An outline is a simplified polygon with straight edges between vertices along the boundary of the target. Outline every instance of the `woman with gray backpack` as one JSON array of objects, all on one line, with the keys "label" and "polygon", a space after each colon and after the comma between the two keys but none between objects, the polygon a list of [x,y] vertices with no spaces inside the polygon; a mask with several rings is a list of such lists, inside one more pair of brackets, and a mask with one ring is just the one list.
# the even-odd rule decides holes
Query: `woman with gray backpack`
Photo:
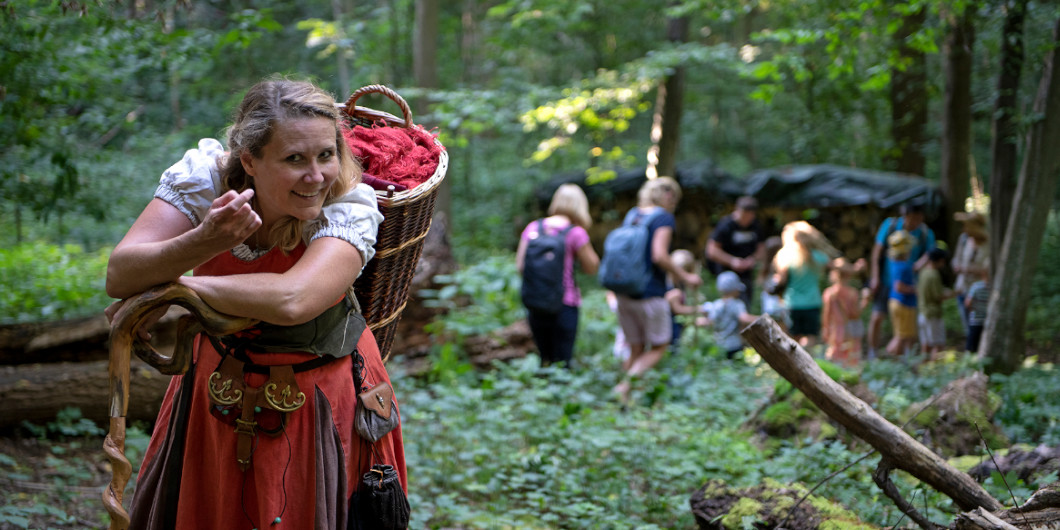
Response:
[{"label": "woman with gray backpack", "polygon": [[560,363],[568,367],[572,358],[578,323],[581,295],[575,281],[574,261],[578,262],[585,273],[595,275],[600,261],[590,242],[587,230],[592,224],[586,195],[578,185],[564,183],[554,193],[548,211],[548,216],[529,223],[522,232],[516,255],[517,268],[522,276],[521,298],[528,311],[528,322],[543,364]]}]

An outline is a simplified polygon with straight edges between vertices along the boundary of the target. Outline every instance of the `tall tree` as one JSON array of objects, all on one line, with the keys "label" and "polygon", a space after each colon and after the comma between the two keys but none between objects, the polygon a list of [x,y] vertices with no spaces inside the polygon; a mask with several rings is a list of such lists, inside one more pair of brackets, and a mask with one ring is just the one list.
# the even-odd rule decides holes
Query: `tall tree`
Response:
[{"label": "tall tree", "polygon": [[[963,211],[965,199],[968,195],[971,172],[972,76],[972,50],[974,42],[973,6],[958,4],[944,8],[943,18],[947,27],[947,33],[943,49],[943,67],[945,81],[941,146],[941,168],[940,183],[947,212]],[[946,216],[946,239],[952,244],[956,243],[957,225],[952,216]]]},{"label": "tall tree", "polygon": [[993,279],[987,318],[979,351],[980,356],[989,357],[991,370],[1010,374],[1018,368],[1024,356],[1025,348],[1024,329],[1031,281],[1038,261],[1039,250],[1060,172],[1060,150],[1055,148],[1055,139],[1060,137],[1060,61],[1060,18],[1054,24],[1053,45],[1046,59],[1037,95],[1034,102],[1034,114],[1040,117],[1031,127],[1000,255],[995,257],[998,264],[997,274]]},{"label": "tall tree", "polygon": [[[428,90],[438,88],[438,68],[437,59],[439,16],[439,0],[416,0],[415,9],[415,26],[413,34],[413,68],[414,84],[419,88]],[[418,113],[422,114],[428,103],[427,98],[417,98],[414,107]]]},{"label": "tall tree", "polygon": [[[440,0],[415,0],[415,25],[413,35],[413,70],[414,84],[426,94],[439,87],[437,56]],[[451,179],[445,179],[439,189],[436,204],[436,210],[448,218],[452,216]],[[416,111],[415,115],[425,116],[430,100],[426,95],[413,99],[413,107]],[[451,223],[442,223],[447,227]]]},{"label": "tall tree", "polygon": [[[992,162],[989,187],[991,199],[990,214],[990,250],[992,256],[1000,256],[1002,244],[1006,231],[1017,181],[1018,145],[1017,103],[1024,59],[1024,22],[1028,0],[1006,0],[1004,4],[1005,18],[1001,38],[1001,57],[991,142]],[[997,274],[999,261],[995,259],[991,263],[992,273]]]},{"label": "tall tree", "polygon": [[[335,54],[339,93],[344,96],[351,94],[351,78],[349,68],[349,60],[346,45],[340,45],[338,50]],[[337,40],[342,43],[347,39],[345,19],[347,13],[352,11],[352,0],[331,0],[331,7],[337,33]]]},{"label": "tall tree", "polygon": [[892,123],[891,132],[896,149],[892,157],[895,171],[917,175],[924,175],[926,158],[923,151],[926,134],[925,129],[928,117],[928,100],[926,62],[926,53],[911,43],[911,37],[917,33],[924,24],[926,17],[924,6],[915,6],[910,12],[903,15],[898,29],[893,36],[897,44],[898,56],[897,63],[892,65],[891,92],[890,90]]},{"label": "tall tree", "polygon": [[[657,96],[651,131],[651,146],[648,153],[648,178],[660,175],[667,176],[674,176],[677,150],[679,143],[680,124],[683,107],[685,76],[685,67],[677,66],[664,79],[657,89]],[[667,35],[669,42],[681,43],[687,40],[689,21],[686,16],[668,18]]]}]

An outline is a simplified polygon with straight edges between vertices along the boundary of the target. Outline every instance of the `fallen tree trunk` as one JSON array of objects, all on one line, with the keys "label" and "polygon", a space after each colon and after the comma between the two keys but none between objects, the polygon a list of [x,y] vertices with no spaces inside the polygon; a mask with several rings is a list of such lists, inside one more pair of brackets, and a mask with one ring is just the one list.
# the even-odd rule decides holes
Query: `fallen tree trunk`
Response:
[{"label": "fallen tree trunk", "polygon": [[1017,529],[1028,530],[1055,529],[1060,527],[1060,484],[1054,483],[1039,490],[1025,503],[1017,508],[992,513],[980,508],[976,510],[958,515],[955,520],[954,529],[959,530],[1010,530]]},{"label": "fallen tree trunk", "polygon": [[866,403],[856,397],[822,371],[810,355],[768,316],[761,316],[740,333],[771,366],[831,418],[876,449],[892,467],[904,470],[951,498],[965,512],[981,507],[993,511],[1001,509],[1002,505],[969,476],[950,466],[947,462],[880,415]]},{"label": "fallen tree trunk", "polygon": [[[55,363],[9,366],[0,368],[0,400],[5,406],[0,408],[0,429],[19,425],[24,420],[39,424],[54,421],[59,410],[70,407],[79,407],[83,417],[96,421],[100,425],[106,425],[109,420],[109,409],[110,385],[107,360],[86,362]],[[132,363],[133,376],[130,381],[130,399],[128,416],[130,420],[154,420],[171,377],[160,373],[145,363],[137,360]]]}]

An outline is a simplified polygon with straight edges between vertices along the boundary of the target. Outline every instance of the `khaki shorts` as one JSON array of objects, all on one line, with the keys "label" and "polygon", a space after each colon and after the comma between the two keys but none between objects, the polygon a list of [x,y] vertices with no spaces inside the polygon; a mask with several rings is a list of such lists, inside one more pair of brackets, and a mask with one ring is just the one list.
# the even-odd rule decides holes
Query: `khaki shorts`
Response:
[{"label": "khaki shorts", "polygon": [[617,298],[617,312],[619,324],[624,334],[628,344],[643,344],[646,351],[652,346],[670,344],[672,337],[673,329],[669,302],[664,298],[660,297],[635,299],[620,295]]},{"label": "khaki shorts", "polygon": [[894,333],[897,337],[904,339],[916,339],[918,336],[917,319],[917,311],[915,307],[909,307],[902,304],[897,300],[891,299],[888,304],[889,313]]},{"label": "khaki shorts", "polygon": [[942,347],[946,345],[945,330],[944,320],[940,318],[929,319],[921,313],[918,317],[919,339],[921,346],[935,346]]}]

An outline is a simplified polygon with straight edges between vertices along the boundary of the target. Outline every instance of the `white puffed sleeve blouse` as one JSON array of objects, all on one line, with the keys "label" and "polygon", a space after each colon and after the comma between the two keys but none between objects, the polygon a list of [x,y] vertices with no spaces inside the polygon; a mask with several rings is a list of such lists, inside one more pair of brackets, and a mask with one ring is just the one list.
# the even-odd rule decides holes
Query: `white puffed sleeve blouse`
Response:
[{"label": "white puffed sleeve blouse", "polygon": [[[222,186],[217,161],[225,153],[222,144],[215,139],[201,139],[198,144],[198,149],[187,150],[183,158],[164,172],[154,196],[172,205],[189,218],[194,226],[198,226],[207,214],[214,199],[221,195]],[[378,228],[383,219],[378,207],[374,190],[368,185],[361,183],[344,195],[325,204],[319,218],[308,222],[303,233],[303,240],[307,243],[321,237],[335,237],[348,242],[360,252],[364,264],[373,257]],[[255,252],[245,245],[241,244],[232,250],[237,257],[246,260],[253,260],[268,251]]]}]

